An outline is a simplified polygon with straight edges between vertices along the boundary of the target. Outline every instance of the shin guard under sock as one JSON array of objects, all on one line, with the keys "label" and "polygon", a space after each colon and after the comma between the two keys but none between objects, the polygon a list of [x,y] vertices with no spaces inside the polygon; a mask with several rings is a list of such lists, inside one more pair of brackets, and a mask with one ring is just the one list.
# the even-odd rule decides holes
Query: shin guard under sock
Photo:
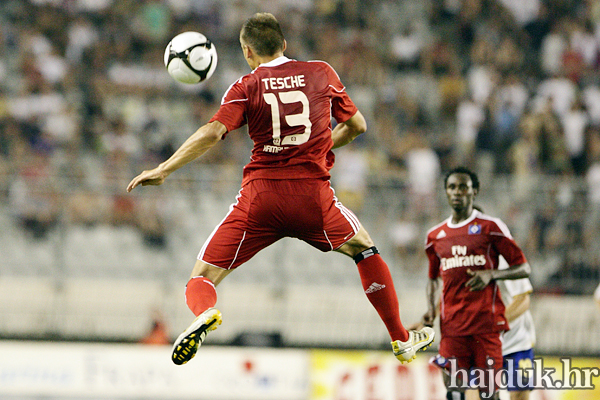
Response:
[{"label": "shin guard under sock", "polygon": [[217,299],[217,295],[215,286],[212,281],[202,276],[198,276],[190,279],[186,286],[185,294],[186,302],[191,311],[197,316],[198,316],[208,309],[215,306]]},{"label": "shin guard under sock", "polygon": [[376,247],[371,247],[354,257],[361,279],[362,284],[368,299],[376,310],[383,321],[393,341],[399,340],[404,341],[408,340],[409,334],[400,321],[399,304],[397,296],[389,269],[383,258],[379,255]]}]

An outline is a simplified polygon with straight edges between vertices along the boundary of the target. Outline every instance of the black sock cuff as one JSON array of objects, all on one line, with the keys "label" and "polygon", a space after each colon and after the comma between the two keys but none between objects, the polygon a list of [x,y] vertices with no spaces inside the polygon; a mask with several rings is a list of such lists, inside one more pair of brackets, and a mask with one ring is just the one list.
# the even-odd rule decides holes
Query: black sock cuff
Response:
[{"label": "black sock cuff", "polygon": [[448,390],[446,396],[447,400],[465,400],[465,392],[453,391]]},{"label": "black sock cuff", "polygon": [[379,254],[379,253],[378,249],[374,246],[363,251],[354,257],[354,260],[356,264],[357,264],[367,258],[374,255]]}]

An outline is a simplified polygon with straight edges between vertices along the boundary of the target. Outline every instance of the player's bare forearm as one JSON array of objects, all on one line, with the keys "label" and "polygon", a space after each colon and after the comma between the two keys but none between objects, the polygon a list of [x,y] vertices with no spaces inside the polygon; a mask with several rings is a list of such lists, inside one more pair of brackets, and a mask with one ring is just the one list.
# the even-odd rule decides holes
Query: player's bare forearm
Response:
[{"label": "player's bare forearm", "polygon": [[159,165],[163,171],[168,175],[183,166],[199,157],[221,140],[222,136],[226,133],[226,129],[224,125],[218,121],[214,121],[201,127],[181,145],[179,149],[168,159]]},{"label": "player's bare forearm", "polygon": [[531,271],[531,267],[527,262],[522,264],[509,267],[511,268],[500,270],[492,270],[492,279],[497,280],[511,280],[525,278],[529,277]]},{"label": "player's bare forearm", "polygon": [[438,300],[438,288],[439,284],[437,279],[429,279],[426,289],[426,293],[428,306],[428,310],[423,317],[423,324],[427,326],[433,326],[436,315]]},{"label": "player's bare forearm", "polygon": [[530,306],[530,293],[523,293],[518,295],[514,296],[512,302],[507,306],[505,311],[505,315],[509,323],[520,316],[528,310]]},{"label": "player's bare forearm", "polygon": [[473,277],[466,282],[466,287],[470,288],[470,291],[482,290],[493,280],[511,280],[525,278],[529,277],[531,271],[531,267],[527,262],[522,264],[513,266],[509,268],[501,270],[479,270],[473,271],[469,268],[466,272]]},{"label": "player's bare forearm", "polygon": [[332,131],[333,149],[338,148],[348,144],[361,134],[365,132],[367,128],[366,121],[360,111],[357,111],[350,119],[337,125]]},{"label": "player's bare forearm", "polygon": [[333,148],[338,148],[344,146],[353,141],[356,136],[351,135],[349,127],[342,123],[334,128],[332,132]]},{"label": "player's bare forearm", "polygon": [[155,168],[151,170],[144,171],[132,180],[126,189],[129,192],[139,185],[145,186],[148,185],[158,185],[162,184],[168,175],[185,165],[199,157],[215,145],[227,131],[224,125],[218,121],[214,121],[201,127],[183,143],[175,153],[168,159]]}]

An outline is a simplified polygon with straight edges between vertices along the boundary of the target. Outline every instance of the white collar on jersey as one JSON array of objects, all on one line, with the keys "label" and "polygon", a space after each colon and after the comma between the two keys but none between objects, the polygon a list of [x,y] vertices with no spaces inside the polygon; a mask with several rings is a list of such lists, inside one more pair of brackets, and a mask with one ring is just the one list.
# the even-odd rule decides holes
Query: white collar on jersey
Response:
[{"label": "white collar on jersey", "polygon": [[447,226],[450,228],[459,228],[464,226],[472,221],[478,216],[480,212],[478,210],[474,209],[472,212],[471,216],[465,220],[455,224],[452,223],[452,217],[451,215],[447,221]]},{"label": "white collar on jersey", "polygon": [[281,65],[292,60],[285,56],[281,56],[277,58],[266,63],[260,64],[259,67],[273,67]]}]

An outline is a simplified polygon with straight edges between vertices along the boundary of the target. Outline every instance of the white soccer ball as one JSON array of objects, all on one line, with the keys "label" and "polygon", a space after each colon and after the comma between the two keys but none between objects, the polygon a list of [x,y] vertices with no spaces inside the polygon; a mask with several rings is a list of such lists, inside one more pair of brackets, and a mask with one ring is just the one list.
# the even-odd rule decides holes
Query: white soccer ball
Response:
[{"label": "white soccer ball", "polygon": [[193,84],[201,82],[211,77],[215,70],[217,65],[217,52],[214,44],[201,33],[189,31],[179,34],[170,41],[165,50],[164,58],[164,62],[168,72],[174,79],[180,82],[188,84]]}]

